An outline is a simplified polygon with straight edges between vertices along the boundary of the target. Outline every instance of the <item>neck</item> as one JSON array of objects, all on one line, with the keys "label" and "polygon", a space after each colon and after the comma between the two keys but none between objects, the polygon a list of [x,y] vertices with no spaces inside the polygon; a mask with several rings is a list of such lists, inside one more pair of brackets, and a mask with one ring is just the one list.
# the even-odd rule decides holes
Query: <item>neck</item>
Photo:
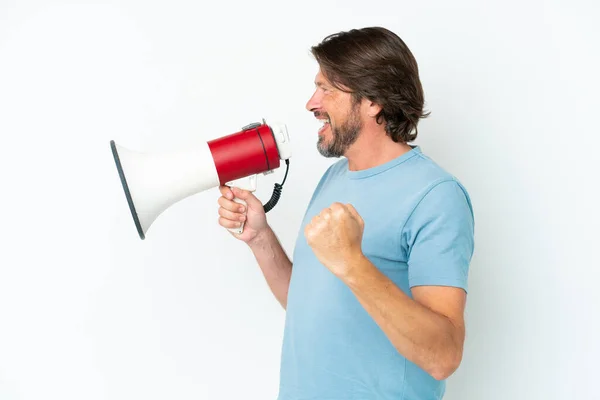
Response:
[{"label": "neck", "polygon": [[349,148],[345,155],[348,160],[348,166],[351,171],[355,171],[362,170],[378,166],[394,159],[410,151],[412,147],[404,143],[396,143],[388,136],[383,131],[376,134],[365,134],[368,132],[363,132],[353,145]]}]

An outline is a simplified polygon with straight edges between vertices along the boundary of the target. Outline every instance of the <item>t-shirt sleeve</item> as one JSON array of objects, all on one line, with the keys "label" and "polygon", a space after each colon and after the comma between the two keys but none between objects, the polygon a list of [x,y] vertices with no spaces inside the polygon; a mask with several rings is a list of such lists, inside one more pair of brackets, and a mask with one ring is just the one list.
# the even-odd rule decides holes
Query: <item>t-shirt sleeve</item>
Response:
[{"label": "t-shirt sleeve", "polygon": [[436,184],[426,193],[415,207],[406,224],[402,233],[407,253],[409,287],[427,285],[448,286],[459,287],[467,291],[468,287],[468,274],[470,262],[474,251],[474,220],[472,206],[468,193],[457,180],[446,180]]}]

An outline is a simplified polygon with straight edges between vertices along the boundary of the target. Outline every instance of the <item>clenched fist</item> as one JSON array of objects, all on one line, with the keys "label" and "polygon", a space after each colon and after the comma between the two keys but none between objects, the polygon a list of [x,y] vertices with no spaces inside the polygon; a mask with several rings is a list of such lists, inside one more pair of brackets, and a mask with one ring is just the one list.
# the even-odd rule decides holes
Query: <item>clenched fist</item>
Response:
[{"label": "clenched fist", "polygon": [[364,221],[352,205],[335,202],[329,207],[324,209],[310,221],[305,228],[304,233],[309,245],[313,250],[318,259],[338,277],[344,277],[349,271],[354,261],[363,256],[361,244],[364,230]]}]

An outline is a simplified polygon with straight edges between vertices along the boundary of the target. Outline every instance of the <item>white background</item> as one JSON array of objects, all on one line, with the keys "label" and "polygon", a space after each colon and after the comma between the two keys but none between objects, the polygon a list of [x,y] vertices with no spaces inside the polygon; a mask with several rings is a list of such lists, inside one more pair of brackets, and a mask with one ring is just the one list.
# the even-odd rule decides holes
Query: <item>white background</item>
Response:
[{"label": "white background", "polygon": [[[565,399],[600,399],[597,383],[600,293],[598,172],[599,6],[593,1],[546,2],[410,1],[268,2],[28,1],[0,0],[1,249],[0,254],[0,400],[95,399],[272,399],[276,398],[284,312],[270,293],[248,249],[217,225],[217,189],[203,192],[177,203],[158,218],[143,242],[137,236],[113,162],[108,141],[141,151],[175,149],[236,132],[244,125],[265,118],[286,122],[294,144],[289,177],[280,203],[268,217],[290,255],[306,203],[329,160],[315,151],[317,124],[303,107],[312,93],[316,66],[308,48],[335,31],[372,25],[388,26],[405,40],[418,60],[430,118],[421,122],[418,145],[461,180],[471,193],[476,215],[476,251],[472,264],[467,315],[468,330],[464,362],[448,382],[448,400]],[[282,170],[260,179],[257,195],[266,202]]]}]

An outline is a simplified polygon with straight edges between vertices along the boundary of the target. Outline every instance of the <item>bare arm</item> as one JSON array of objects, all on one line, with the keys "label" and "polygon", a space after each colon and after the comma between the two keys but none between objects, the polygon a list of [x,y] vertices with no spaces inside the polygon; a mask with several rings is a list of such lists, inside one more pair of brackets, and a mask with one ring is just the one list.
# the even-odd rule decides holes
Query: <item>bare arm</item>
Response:
[{"label": "bare arm", "polygon": [[465,330],[463,315],[467,295],[461,288],[428,286],[414,287],[412,291],[414,300],[409,297],[381,272],[366,257],[358,257],[355,266],[349,268],[350,273],[343,278],[362,305],[384,332],[398,351],[438,380],[446,379],[457,369],[462,359]]},{"label": "bare arm", "polygon": [[292,269],[292,263],[286,254],[279,241],[272,229],[269,227],[265,230],[260,232],[248,245],[252,251],[271,290],[276,298],[285,310],[287,303],[287,296]]},{"label": "bare arm", "polygon": [[[238,239],[246,243],[252,251],[272,292],[284,309],[287,305],[287,296],[292,267],[292,263],[286,254],[275,234],[267,222],[263,205],[251,192],[221,185],[220,190],[222,195],[218,200],[219,206],[219,224],[226,228],[239,227],[241,222],[245,224],[242,234],[231,234]],[[245,207],[233,201],[234,195],[248,203]]]}]

